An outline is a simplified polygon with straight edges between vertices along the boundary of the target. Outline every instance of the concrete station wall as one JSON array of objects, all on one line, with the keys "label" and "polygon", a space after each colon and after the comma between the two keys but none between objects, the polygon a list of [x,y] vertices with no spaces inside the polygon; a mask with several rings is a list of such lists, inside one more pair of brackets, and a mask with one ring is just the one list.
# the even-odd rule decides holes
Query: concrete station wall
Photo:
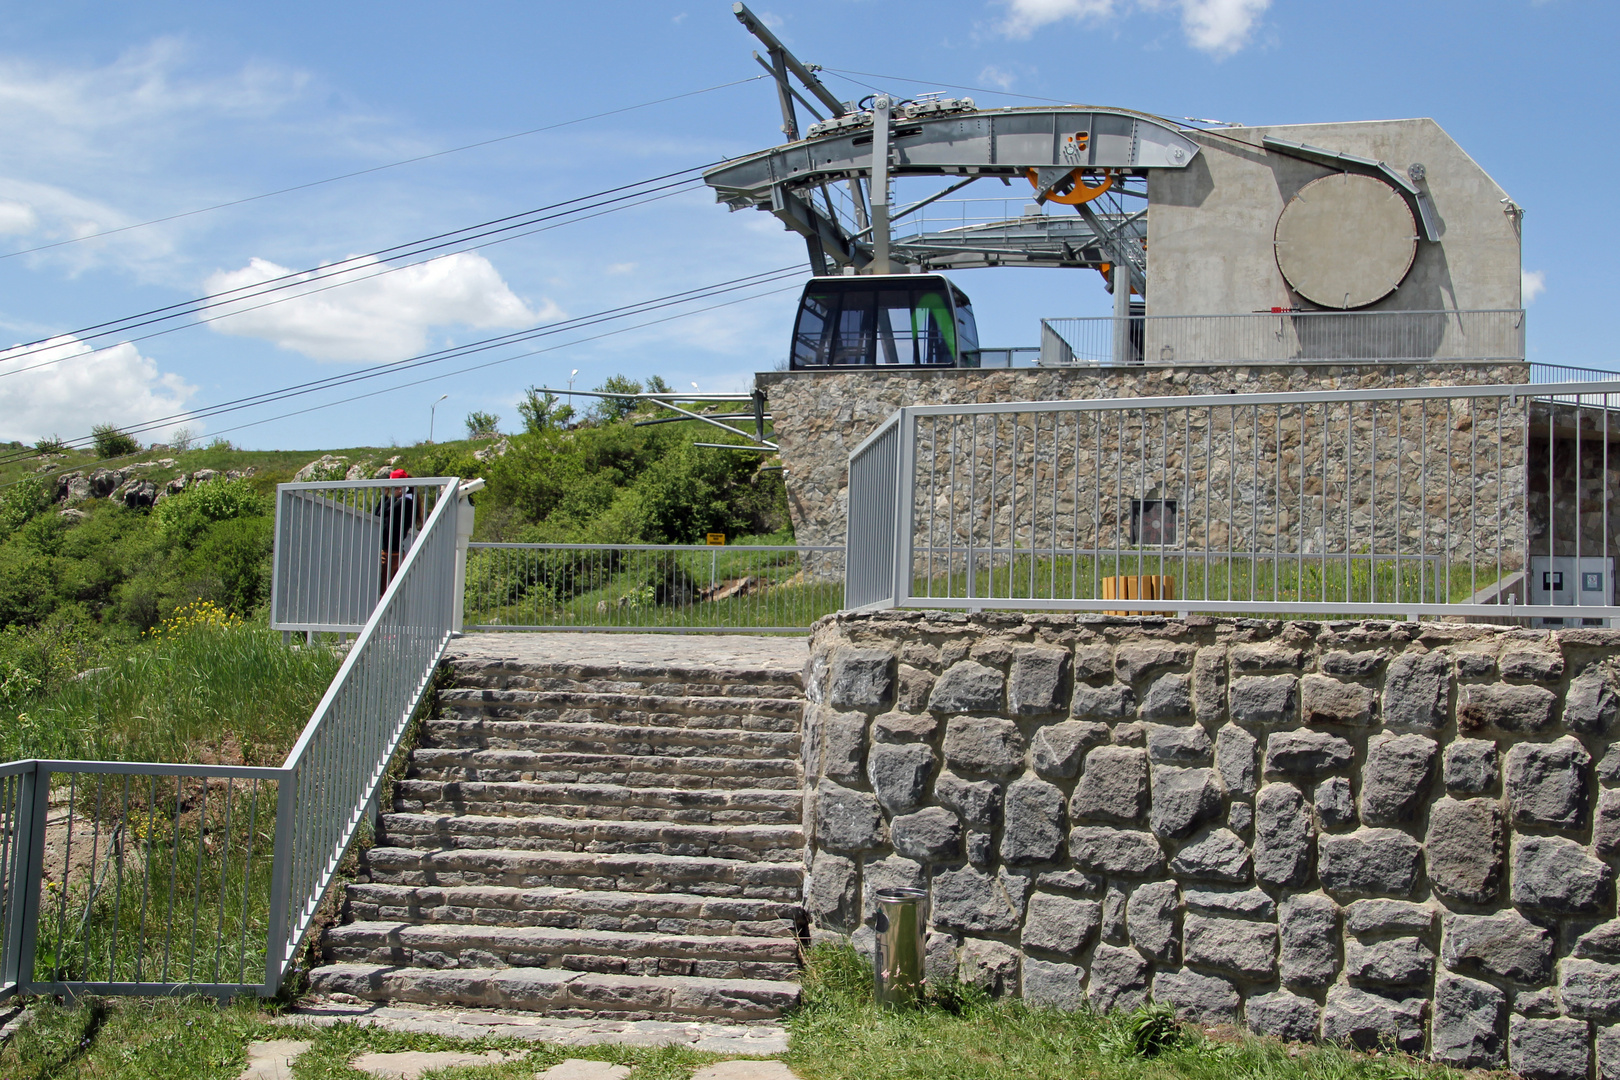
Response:
[{"label": "concrete station wall", "polygon": [[1446,623],[1304,623],[899,612],[824,618],[813,630],[804,739],[809,912],[817,935],[849,935],[870,950],[873,890],[893,884],[931,888],[927,971],[1060,1007],[1128,1008],[1150,996],[1203,1023],[1239,1022],[1288,1039],[1347,1039],[1368,1047],[1384,1040],[1459,1066],[1503,1067],[1552,1080],[1620,1075],[1620,920],[1615,920],[1615,864],[1620,855],[1620,747],[1614,743],[1620,632],[1592,629],[1537,631]]}]

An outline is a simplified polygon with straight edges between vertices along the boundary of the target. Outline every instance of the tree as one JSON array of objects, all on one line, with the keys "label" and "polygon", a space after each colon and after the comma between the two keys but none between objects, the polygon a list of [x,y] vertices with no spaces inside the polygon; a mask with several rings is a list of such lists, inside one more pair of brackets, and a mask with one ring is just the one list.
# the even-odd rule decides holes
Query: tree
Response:
[{"label": "tree", "polygon": [[661,376],[653,375],[648,378],[646,385],[646,393],[668,394],[673,392],[673,389]]},{"label": "tree", "polygon": [[111,424],[99,424],[92,427],[92,436],[98,457],[104,459],[140,453],[141,445],[135,438]]},{"label": "tree", "polygon": [[524,423],[525,431],[532,434],[565,426],[572,420],[574,412],[571,406],[558,404],[557,396],[549,391],[542,393],[532,385],[525,393],[525,398],[518,403],[518,409]]},{"label": "tree", "polygon": [[[603,422],[612,422],[624,419],[638,409],[640,402],[634,398],[611,398],[599,398],[593,409],[595,416]],[[642,384],[625,376],[617,374],[609,377],[601,386],[596,388],[598,392],[633,395],[642,393]]]},{"label": "tree", "polygon": [[500,434],[498,428],[500,417],[494,414],[475,410],[466,417],[465,423],[469,439],[482,439],[495,438]]}]

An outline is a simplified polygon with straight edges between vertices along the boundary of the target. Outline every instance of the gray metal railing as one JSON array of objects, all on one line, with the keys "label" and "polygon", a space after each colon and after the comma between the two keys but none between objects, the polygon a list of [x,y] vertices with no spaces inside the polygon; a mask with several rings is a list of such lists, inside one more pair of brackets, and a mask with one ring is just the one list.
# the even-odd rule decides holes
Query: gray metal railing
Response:
[{"label": "gray metal railing", "polygon": [[845,552],[842,546],[743,546],[470,543],[464,604],[468,630],[674,631],[689,632],[798,632],[841,606]]},{"label": "gray metal railing", "polygon": [[[429,493],[433,499],[399,564],[294,748],[280,767],[45,760],[0,763],[0,998],[20,993],[274,995],[289,972],[345,854],[377,797],[378,787],[451,635],[455,611],[457,479],[445,477]],[[340,514],[327,514],[325,525],[306,528],[298,540],[319,552],[338,552],[355,525]],[[379,557],[373,548],[365,578],[377,589]],[[356,485],[326,485],[336,506]],[[295,560],[278,564],[294,573],[309,572],[314,563]]]},{"label": "gray metal railing", "polygon": [[1610,495],[1620,460],[1608,447],[1620,434],[1620,381],[1563,383],[1556,401],[1540,385],[1481,386],[907,407],[894,415],[850,458],[849,606],[1336,615],[1432,615],[1598,619],[1619,617],[1612,581],[1619,529]]},{"label": "gray metal railing", "polygon": [[[1062,318],[1042,319],[1041,366],[1114,366],[1122,355],[1128,363],[1171,364],[1270,362],[1297,360],[1382,360],[1437,359],[1521,361],[1525,358],[1525,314],[1522,309],[1457,311],[1289,312],[1217,315]],[[1115,337],[1126,334],[1125,348],[1116,355]]]}]

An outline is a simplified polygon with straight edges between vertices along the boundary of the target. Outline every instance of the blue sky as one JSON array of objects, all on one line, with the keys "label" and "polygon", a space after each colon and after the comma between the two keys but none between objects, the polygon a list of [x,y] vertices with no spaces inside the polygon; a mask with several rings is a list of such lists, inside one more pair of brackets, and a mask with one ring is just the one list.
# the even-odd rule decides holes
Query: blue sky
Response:
[{"label": "blue sky", "polygon": [[[674,3],[90,3],[11,6],[0,54],[0,255],[758,75],[749,38],[723,0]],[[1027,95],[1260,125],[1432,116],[1523,206],[1532,357],[1550,362],[1613,367],[1616,138],[1611,134],[1620,7],[1581,0],[1305,2],[1301,0],[829,0],[816,4],[753,3],[802,59],[829,69],[827,83],[842,96],[964,87],[983,105],[1029,104]],[[803,245],[763,212],[729,213],[700,190],[213,323],[88,354],[66,340],[47,369],[0,378],[0,439],[84,436],[93,422],[131,423],[703,284],[805,261]],[[780,139],[773,89],[758,81],[155,225],[0,259],[0,340],[32,341],[191,297],[768,146]],[[422,440],[435,397],[441,438],[474,408],[517,421],[513,402],[530,383],[592,387],[616,372],[710,390],[740,390],[784,354],[794,290],[268,423],[290,408],[334,402],[353,389],[190,424],[249,447],[315,447]],[[1004,269],[963,272],[987,344],[1035,344],[1040,316],[1103,313],[1109,301],[1095,273]]]}]

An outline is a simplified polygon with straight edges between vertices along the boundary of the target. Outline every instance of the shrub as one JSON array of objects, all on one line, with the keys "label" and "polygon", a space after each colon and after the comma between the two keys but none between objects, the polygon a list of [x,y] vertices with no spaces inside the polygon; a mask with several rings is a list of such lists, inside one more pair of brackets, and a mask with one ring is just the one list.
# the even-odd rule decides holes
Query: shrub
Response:
[{"label": "shrub", "polygon": [[132,436],[109,424],[97,424],[92,429],[92,436],[97,456],[103,459],[118,457],[139,453],[142,445]]},{"label": "shrub", "polygon": [[38,441],[35,445],[35,450],[42,455],[64,454],[68,448],[67,443],[58,435],[54,434]]},{"label": "shrub", "polygon": [[191,450],[196,440],[196,436],[189,427],[179,427],[172,432],[170,438],[172,449],[177,452],[185,452]]},{"label": "shrub", "polygon": [[500,417],[494,414],[476,410],[468,414],[465,421],[468,438],[472,440],[494,438],[499,435],[498,428]]},{"label": "shrub", "polygon": [[158,503],[154,512],[159,532],[190,547],[198,539],[208,523],[267,514],[267,499],[255,491],[246,479],[233,480],[216,480],[196,486]]},{"label": "shrub", "polygon": [[43,478],[36,475],[26,477],[14,484],[0,496],[0,537],[4,537],[22,527],[33,517],[51,506],[51,496]]}]

